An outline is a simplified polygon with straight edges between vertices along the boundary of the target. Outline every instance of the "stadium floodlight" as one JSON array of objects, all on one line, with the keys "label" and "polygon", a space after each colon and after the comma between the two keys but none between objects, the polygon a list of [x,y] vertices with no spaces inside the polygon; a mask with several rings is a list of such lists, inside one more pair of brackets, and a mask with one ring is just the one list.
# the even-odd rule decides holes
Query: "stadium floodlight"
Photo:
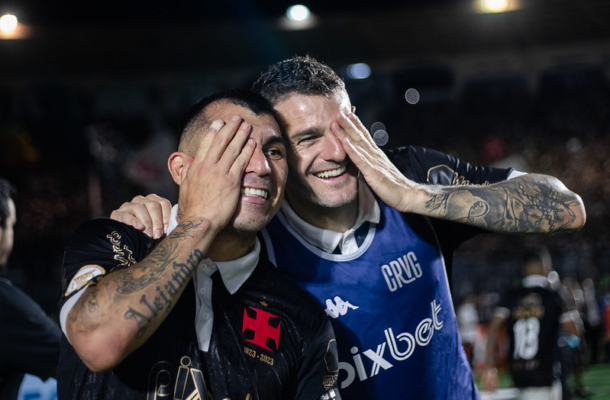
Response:
[{"label": "stadium floodlight", "polygon": [[490,12],[502,12],[507,10],[508,6],[508,0],[484,0],[485,6]]},{"label": "stadium floodlight", "polygon": [[516,10],[520,9],[520,0],[479,0],[477,8],[478,12],[485,13],[499,13]]},{"label": "stadium floodlight", "polygon": [[298,4],[291,6],[287,9],[286,15],[290,20],[300,22],[305,21],[309,18],[311,14],[309,8],[303,5]]},{"label": "stadium floodlight", "polygon": [[13,32],[17,27],[18,23],[18,20],[16,16],[11,14],[6,14],[1,17],[0,18],[0,29],[2,32],[9,33]]},{"label": "stadium floodlight", "polygon": [[365,79],[369,77],[371,73],[371,68],[365,63],[356,63],[354,64],[350,64],[347,68],[347,73],[350,79]]},{"label": "stadium floodlight", "polygon": [[309,8],[301,4],[297,4],[288,8],[285,14],[279,20],[279,26],[281,29],[294,31],[314,28],[317,24],[317,18],[309,9]]}]

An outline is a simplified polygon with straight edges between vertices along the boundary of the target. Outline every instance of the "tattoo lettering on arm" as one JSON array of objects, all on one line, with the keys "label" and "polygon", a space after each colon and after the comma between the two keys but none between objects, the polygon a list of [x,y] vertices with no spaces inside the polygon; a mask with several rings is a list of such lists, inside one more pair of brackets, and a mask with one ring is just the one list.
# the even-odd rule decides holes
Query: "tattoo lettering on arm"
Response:
[{"label": "tattoo lettering on arm", "polygon": [[[137,292],[144,289],[157,281],[159,277],[175,259],[178,246],[173,239],[180,241],[194,237],[190,232],[200,226],[202,222],[196,223],[192,221],[185,221],[176,228],[169,236],[168,240],[164,240],[148,258],[146,265],[140,264],[141,268],[137,270],[126,269],[127,276],[123,279],[122,283],[117,289],[118,294],[128,294]],[[189,257],[193,257],[192,253]]]},{"label": "tattoo lettering on arm", "polygon": [[514,233],[554,233],[568,228],[576,219],[574,208],[580,206],[579,200],[556,185],[552,180],[542,178],[541,182],[515,179],[488,186],[446,186],[432,192],[426,192],[427,196],[425,207],[434,216],[441,218],[476,226],[497,232]]},{"label": "tattoo lettering on arm", "polygon": [[137,292],[144,289],[155,282],[176,257],[177,244],[170,241],[163,241],[158,247],[154,253],[149,256],[145,265],[139,264],[143,268],[134,270],[130,269],[125,270],[125,276],[123,277],[121,285],[117,289],[117,293],[125,295]]},{"label": "tattoo lettering on arm", "polygon": [[150,322],[161,313],[165,318],[172,309],[172,302],[178,301],[175,296],[187,283],[190,278],[192,273],[204,256],[202,251],[195,249],[187,258],[185,263],[173,262],[173,273],[170,280],[162,287],[156,285],[156,295],[151,299],[147,298],[146,294],[142,294],[139,303],[138,311],[130,305],[124,316],[126,320],[134,320],[138,326],[138,331],[135,337],[140,337],[144,335]]},{"label": "tattoo lettering on arm", "polygon": [[[75,350],[88,367],[94,371],[112,369],[126,357],[141,346],[158,328],[170,313],[189,283],[193,273],[205,256],[205,253],[217,234],[217,229],[204,220],[185,221],[175,229],[175,233],[158,242],[156,247],[144,258],[132,265],[121,266],[99,280],[96,285],[88,287],[69,312],[69,322],[66,326],[67,334]],[[115,252],[114,242],[108,256],[113,256]],[[121,245],[120,250],[126,249]]]}]

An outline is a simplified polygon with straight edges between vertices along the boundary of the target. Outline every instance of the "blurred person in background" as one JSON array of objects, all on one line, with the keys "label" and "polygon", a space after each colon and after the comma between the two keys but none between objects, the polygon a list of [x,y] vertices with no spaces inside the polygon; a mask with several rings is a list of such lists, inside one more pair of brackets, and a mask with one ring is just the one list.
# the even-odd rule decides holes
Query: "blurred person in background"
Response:
[{"label": "blurred person in background", "polygon": [[599,362],[600,344],[602,329],[602,311],[597,296],[594,283],[591,278],[586,278],[582,284],[585,306],[583,311],[584,317],[585,338],[590,359],[588,360],[592,364],[596,364]]},{"label": "blurred person in background", "polygon": [[603,340],[605,353],[604,360],[605,363],[610,363],[610,284],[606,289],[603,298],[602,303],[603,307],[604,331]]},{"label": "blurred person in background", "polygon": [[[29,374],[37,376],[43,380],[56,376],[56,370],[59,353],[59,346],[61,333],[57,324],[49,318],[37,303],[7,279],[0,277],[0,400],[16,400],[25,374]],[[14,227],[17,221],[16,209],[14,201],[15,191],[11,184],[4,179],[0,178],[0,274],[5,271],[8,259],[13,247]]]},{"label": "blurred person in background", "polygon": [[586,302],[583,291],[577,281],[577,280],[567,276],[563,281],[563,286],[565,287],[565,291],[569,297],[568,306],[577,311],[578,316],[575,320],[579,336],[581,339],[576,346],[570,340],[569,335],[565,335],[560,338],[560,345],[566,349],[565,355],[569,358],[566,361],[573,376],[574,387],[570,388],[570,392],[579,397],[587,397],[592,395],[589,389],[584,385],[583,378],[586,362],[587,344],[585,339],[586,331]]},{"label": "blurred person in background", "polygon": [[568,306],[560,294],[551,288],[547,276],[552,270],[551,258],[546,248],[526,250],[522,259],[522,286],[515,290],[508,291],[496,310],[489,329],[485,361],[485,369],[482,379],[485,390],[496,391],[498,383],[498,378],[495,360],[495,349],[500,330],[506,326],[509,339],[509,369],[515,385],[520,391],[520,400],[562,400],[561,370],[559,357],[558,340],[561,327],[577,340],[578,332],[574,319],[575,312],[569,310]]},{"label": "blurred person in background", "polygon": [[474,356],[474,347],[479,325],[479,316],[477,310],[477,295],[472,294],[467,297],[457,309],[456,314],[459,333],[462,340],[462,345],[469,363],[472,369]]}]

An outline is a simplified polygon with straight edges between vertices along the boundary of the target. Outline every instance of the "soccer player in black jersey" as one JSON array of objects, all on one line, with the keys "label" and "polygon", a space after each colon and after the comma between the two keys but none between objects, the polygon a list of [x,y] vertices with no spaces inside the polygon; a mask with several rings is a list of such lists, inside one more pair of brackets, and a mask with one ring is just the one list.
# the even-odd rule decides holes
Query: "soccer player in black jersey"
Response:
[{"label": "soccer player in black jersey", "polygon": [[285,143],[271,107],[261,96],[250,92],[228,91],[203,99],[188,112],[178,151],[169,156],[168,165],[173,178],[180,187],[178,204],[173,210],[168,237],[155,241],[134,228],[110,219],[88,221],[73,236],[66,248],[64,263],[64,292],[60,302],[63,337],[59,368],[58,393],[60,399],[236,399],[338,399],[335,388],[338,369],[334,335],[327,317],[310,296],[270,264],[256,236],[275,214],[282,199],[287,173]]},{"label": "soccer player in black jersey", "polygon": [[522,271],[524,276],[521,288],[507,292],[504,299],[495,312],[489,328],[485,357],[486,367],[483,382],[488,390],[495,390],[497,386],[497,372],[494,361],[494,352],[501,327],[506,326],[509,340],[509,348],[508,355],[510,370],[515,386],[521,389],[520,399],[560,400],[562,396],[558,342],[560,330],[562,326],[569,335],[579,336],[574,320],[574,316],[559,293],[551,288],[547,277],[551,270],[551,259],[546,248],[527,250],[523,255]]}]

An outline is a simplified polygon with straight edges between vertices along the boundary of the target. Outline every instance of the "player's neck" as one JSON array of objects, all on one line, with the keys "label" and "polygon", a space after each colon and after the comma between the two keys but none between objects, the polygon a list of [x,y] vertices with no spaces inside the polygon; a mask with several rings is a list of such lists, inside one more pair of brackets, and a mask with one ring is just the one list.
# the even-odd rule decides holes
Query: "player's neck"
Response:
[{"label": "player's neck", "polygon": [[[342,206],[332,208],[318,205],[312,203],[304,204],[297,202],[290,202],[290,206],[301,219],[314,226],[319,228],[343,233],[352,228],[354,225],[358,216],[358,200],[357,196],[354,200]],[[290,198],[287,196],[285,200]]]},{"label": "player's neck", "polygon": [[222,262],[232,261],[242,257],[249,253],[254,247],[256,235],[251,233],[245,233],[237,232],[234,230],[225,229],[218,234],[210,246],[205,258],[209,258],[213,261]]}]

